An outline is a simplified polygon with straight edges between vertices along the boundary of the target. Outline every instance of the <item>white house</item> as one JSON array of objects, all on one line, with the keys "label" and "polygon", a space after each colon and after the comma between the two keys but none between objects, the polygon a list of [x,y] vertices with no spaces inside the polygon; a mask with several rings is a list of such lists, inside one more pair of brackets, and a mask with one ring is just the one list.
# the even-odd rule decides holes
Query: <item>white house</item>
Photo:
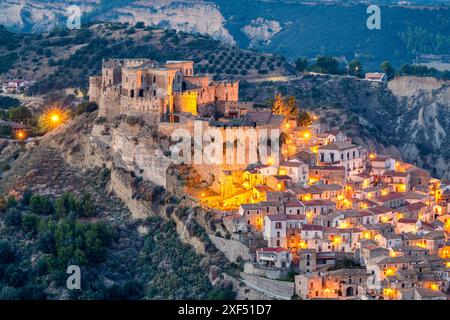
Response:
[{"label": "white house", "polygon": [[394,171],[396,166],[396,160],[390,157],[377,155],[369,155],[369,159],[371,163],[372,175],[378,176],[382,176],[387,171]]},{"label": "white house", "polygon": [[302,161],[297,159],[294,159],[289,161],[281,163],[279,169],[279,174],[288,176],[292,179],[292,183],[299,184],[303,186],[306,186],[309,180],[309,166]]},{"label": "white house", "polygon": [[272,214],[266,216],[263,221],[263,234],[264,238],[267,242],[268,247],[286,247],[287,243],[286,242],[286,232],[287,216],[284,214]]},{"label": "white house", "polygon": [[384,73],[375,72],[373,73],[366,73],[365,75],[365,79],[366,81],[375,82],[383,82],[387,81],[387,75]]},{"label": "white house", "polygon": [[292,260],[292,255],[288,250],[281,248],[270,248],[264,247],[266,248],[260,248],[256,250],[256,257],[258,265],[265,267],[278,268],[289,268],[291,264]]},{"label": "white house", "polygon": [[319,165],[341,166],[345,168],[347,176],[351,176],[356,174],[361,173],[365,170],[365,153],[362,147],[357,146],[346,142],[335,142],[330,144],[319,147],[319,151],[318,159]]}]

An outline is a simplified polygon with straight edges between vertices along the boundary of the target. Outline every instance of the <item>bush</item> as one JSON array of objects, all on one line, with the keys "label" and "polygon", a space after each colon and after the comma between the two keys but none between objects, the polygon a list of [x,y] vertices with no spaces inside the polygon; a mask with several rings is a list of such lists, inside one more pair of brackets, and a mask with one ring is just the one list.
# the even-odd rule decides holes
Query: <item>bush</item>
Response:
[{"label": "bush", "polygon": [[26,214],[25,213],[22,217],[22,227],[25,231],[30,232],[36,232],[38,224],[40,220],[38,215],[30,213]]},{"label": "bush", "polygon": [[11,226],[20,226],[22,222],[22,212],[15,208],[12,208],[8,210],[5,217],[5,221],[6,225]]},{"label": "bush", "polygon": [[28,189],[29,190],[27,190],[23,193],[21,202],[22,204],[27,206],[30,205],[30,201],[32,196],[32,191]]},{"label": "bush", "polygon": [[14,247],[9,241],[5,240],[0,240],[0,264],[9,264],[15,261],[15,251]]},{"label": "bush", "polygon": [[20,106],[20,101],[17,99],[9,97],[4,96],[0,96],[0,109],[9,109],[11,108]]},{"label": "bush", "polygon": [[85,113],[90,113],[95,111],[98,110],[98,106],[97,103],[93,102],[83,102],[77,106],[76,114],[79,115]]},{"label": "bush", "polygon": [[210,291],[208,293],[207,298],[210,300],[234,300],[236,296],[236,293],[233,291],[229,289],[217,287],[215,287]]},{"label": "bush", "polygon": [[45,215],[46,214],[48,215],[53,213],[54,209],[52,204],[49,198],[45,196],[36,195],[32,195],[30,199],[30,206],[33,213]]}]

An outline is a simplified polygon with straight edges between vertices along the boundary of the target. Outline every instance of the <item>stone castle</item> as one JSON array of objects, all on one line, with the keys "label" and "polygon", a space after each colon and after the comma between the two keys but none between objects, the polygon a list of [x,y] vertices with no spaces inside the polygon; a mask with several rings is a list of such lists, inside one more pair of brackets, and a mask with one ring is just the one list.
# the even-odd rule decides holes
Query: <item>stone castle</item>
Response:
[{"label": "stone castle", "polygon": [[102,62],[102,76],[89,77],[89,99],[98,103],[100,116],[113,117],[118,114],[125,113],[139,113],[156,122],[172,120],[175,113],[188,113],[192,115],[209,116],[218,112],[224,114],[228,108],[235,106],[238,101],[238,95],[239,85],[238,81],[211,81],[208,76],[194,75],[194,61],[168,61],[161,66],[156,62],[149,59],[115,59]]}]

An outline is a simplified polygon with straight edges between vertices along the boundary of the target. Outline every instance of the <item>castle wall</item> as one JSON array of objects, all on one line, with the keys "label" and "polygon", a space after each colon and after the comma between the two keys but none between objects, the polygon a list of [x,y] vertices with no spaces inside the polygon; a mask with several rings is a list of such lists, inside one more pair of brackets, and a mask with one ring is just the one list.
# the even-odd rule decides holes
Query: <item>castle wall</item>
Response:
[{"label": "castle wall", "polygon": [[239,82],[229,82],[221,83],[223,82],[219,82],[214,84],[215,88],[215,95],[218,101],[238,101]]},{"label": "castle wall", "polygon": [[194,65],[193,61],[167,61],[165,65],[165,67],[170,68],[174,68],[179,70],[183,75],[184,76],[193,76],[194,74]]},{"label": "castle wall", "polygon": [[178,112],[189,113],[193,115],[197,115],[197,103],[198,95],[197,91],[193,90],[192,91],[176,92],[175,91],[174,98],[174,106],[175,112]]},{"label": "castle wall", "polygon": [[89,92],[88,90],[89,101],[98,103],[99,104],[101,92],[102,83],[102,79],[101,76],[93,76],[89,77]]},{"label": "castle wall", "polygon": [[118,87],[114,87],[102,90],[100,95],[99,102],[99,116],[112,117],[120,113],[120,92]]}]

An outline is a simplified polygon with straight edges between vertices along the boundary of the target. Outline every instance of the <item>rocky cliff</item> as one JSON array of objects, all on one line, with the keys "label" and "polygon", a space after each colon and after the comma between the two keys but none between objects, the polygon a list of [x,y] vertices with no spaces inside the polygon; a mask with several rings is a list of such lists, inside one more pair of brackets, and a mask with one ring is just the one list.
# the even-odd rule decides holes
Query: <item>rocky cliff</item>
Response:
[{"label": "rocky cliff", "polygon": [[181,0],[173,1],[167,0],[154,2],[150,1],[110,1],[93,0],[81,1],[59,1],[37,0],[24,1],[20,0],[5,0],[0,3],[0,23],[15,31],[28,32],[44,32],[52,30],[57,25],[65,24],[69,14],[67,10],[70,5],[78,5],[82,14],[82,23],[89,21],[129,22],[134,23],[141,21],[149,25],[157,26],[192,33],[208,34],[219,40],[230,43],[235,42],[223,25],[225,21],[217,7],[213,3],[209,3],[199,0]]}]

